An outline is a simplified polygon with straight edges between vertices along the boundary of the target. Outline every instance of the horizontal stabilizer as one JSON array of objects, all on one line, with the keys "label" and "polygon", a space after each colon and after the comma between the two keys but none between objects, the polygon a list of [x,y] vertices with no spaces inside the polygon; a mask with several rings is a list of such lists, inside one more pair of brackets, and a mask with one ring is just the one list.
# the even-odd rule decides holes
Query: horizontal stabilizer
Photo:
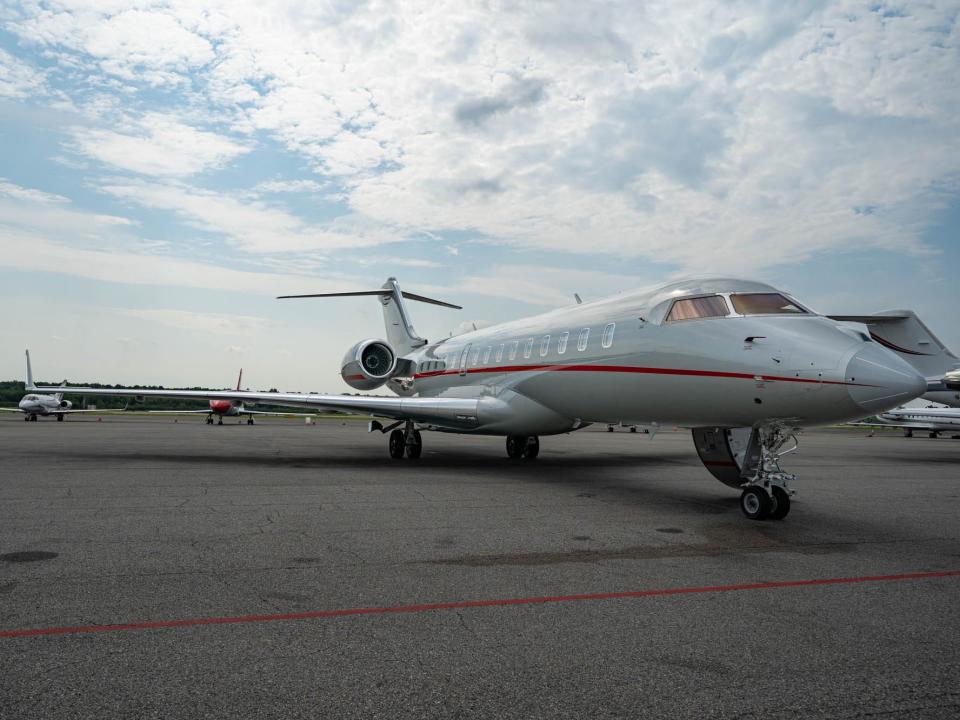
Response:
[{"label": "horizontal stabilizer", "polygon": [[[386,297],[394,295],[392,289],[377,289],[375,290],[369,290],[333,293],[323,293],[280,296],[276,299],[289,299],[308,298],[331,297],[364,296],[379,296]],[[454,304],[405,291],[401,291],[403,298],[416,301],[445,307],[453,309],[462,309],[462,307]]]}]

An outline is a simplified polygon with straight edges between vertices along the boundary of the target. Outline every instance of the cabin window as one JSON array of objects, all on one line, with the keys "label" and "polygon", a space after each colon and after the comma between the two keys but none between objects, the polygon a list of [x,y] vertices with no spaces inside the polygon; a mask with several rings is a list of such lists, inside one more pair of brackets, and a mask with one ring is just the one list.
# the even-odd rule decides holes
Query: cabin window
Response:
[{"label": "cabin window", "polygon": [[558,354],[564,354],[566,350],[567,344],[569,337],[569,332],[565,331],[559,336],[558,343]]},{"label": "cabin window", "polygon": [[477,366],[479,361],[480,353],[481,352],[480,348],[476,348],[473,352],[471,358],[471,366]]},{"label": "cabin window", "polygon": [[492,350],[492,347],[489,346],[484,350],[483,363],[485,365],[489,364],[489,362]]},{"label": "cabin window", "polygon": [[504,348],[506,347],[502,343],[498,348],[496,354],[496,362],[499,363],[502,361],[504,353]]},{"label": "cabin window", "polygon": [[729,309],[724,298],[720,296],[709,296],[696,298],[683,299],[675,301],[666,319],[669,322],[715,317],[723,317],[729,315]]},{"label": "cabin window", "polygon": [[751,293],[747,294],[734,294],[730,296],[736,312],[744,315],[767,314],[807,314],[806,310],[800,307],[779,293]]},{"label": "cabin window", "polygon": [[601,342],[603,348],[610,348],[612,344],[614,335],[615,323],[609,323],[604,327]]},{"label": "cabin window", "polygon": [[512,341],[509,346],[509,360],[512,361],[516,360],[519,345],[519,341]]},{"label": "cabin window", "polygon": [[549,347],[551,335],[545,335],[541,341],[540,350],[540,356],[542,357],[547,355]]},{"label": "cabin window", "polygon": [[578,351],[583,351],[586,349],[589,337],[590,329],[588,328],[583,328],[579,334],[577,346]]},{"label": "cabin window", "polygon": [[531,356],[534,343],[534,338],[529,338],[525,345],[523,355],[524,359],[529,359]]}]

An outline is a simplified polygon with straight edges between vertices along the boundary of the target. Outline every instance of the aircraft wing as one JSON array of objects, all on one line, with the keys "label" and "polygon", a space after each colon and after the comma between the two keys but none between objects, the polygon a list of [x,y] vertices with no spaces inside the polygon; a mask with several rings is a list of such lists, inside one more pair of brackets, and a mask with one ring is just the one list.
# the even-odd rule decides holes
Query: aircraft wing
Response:
[{"label": "aircraft wing", "polygon": [[334,411],[400,420],[406,420],[456,429],[468,429],[476,426],[479,400],[466,398],[436,398],[336,395],[258,392],[226,390],[222,391],[160,389],[98,388],[67,386],[52,387],[31,387],[30,391],[55,393],[144,398],[149,397],[201,400],[225,400],[326,411]]}]

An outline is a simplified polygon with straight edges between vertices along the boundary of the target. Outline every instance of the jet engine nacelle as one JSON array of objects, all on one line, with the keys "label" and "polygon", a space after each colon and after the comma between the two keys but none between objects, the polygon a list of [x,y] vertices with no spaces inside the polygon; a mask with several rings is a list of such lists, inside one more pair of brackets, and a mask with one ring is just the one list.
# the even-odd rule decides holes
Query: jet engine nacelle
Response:
[{"label": "jet engine nacelle", "polygon": [[960,390],[960,369],[955,369],[946,373],[943,379],[943,383],[948,389],[955,390]]},{"label": "jet engine nacelle", "polygon": [[60,400],[58,405],[60,409],[71,409],[72,407],[72,402],[67,400]]},{"label": "jet engine nacelle", "polygon": [[365,391],[376,389],[386,383],[396,370],[397,364],[396,352],[384,341],[375,339],[369,339],[358,343],[347,351],[342,362],[341,375],[344,381],[354,389]]}]

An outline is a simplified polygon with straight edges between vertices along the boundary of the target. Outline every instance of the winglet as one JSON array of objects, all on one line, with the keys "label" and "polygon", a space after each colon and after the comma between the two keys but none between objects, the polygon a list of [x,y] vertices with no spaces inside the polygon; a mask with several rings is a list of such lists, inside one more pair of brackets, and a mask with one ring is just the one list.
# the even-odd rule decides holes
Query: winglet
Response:
[{"label": "winglet", "polygon": [[26,362],[26,390],[30,391],[35,389],[32,372],[30,356],[29,349],[25,350]]}]

